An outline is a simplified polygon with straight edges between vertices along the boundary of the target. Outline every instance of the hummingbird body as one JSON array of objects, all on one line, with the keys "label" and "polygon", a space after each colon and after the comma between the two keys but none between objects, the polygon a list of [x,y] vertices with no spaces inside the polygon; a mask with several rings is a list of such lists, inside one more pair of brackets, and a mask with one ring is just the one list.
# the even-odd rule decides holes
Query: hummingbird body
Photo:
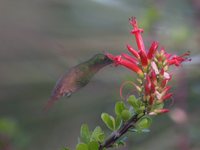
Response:
[{"label": "hummingbird body", "polygon": [[53,104],[53,103],[59,99],[64,96],[68,96],[69,97],[70,95],[78,90],[83,87],[87,85],[93,76],[102,68],[112,63],[112,59],[111,61],[106,55],[102,54],[97,54],[87,61],[77,65],[77,66],[70,68],[57,82],[53,90],[50,98],[45,108],[46,109],[50,108]]}]

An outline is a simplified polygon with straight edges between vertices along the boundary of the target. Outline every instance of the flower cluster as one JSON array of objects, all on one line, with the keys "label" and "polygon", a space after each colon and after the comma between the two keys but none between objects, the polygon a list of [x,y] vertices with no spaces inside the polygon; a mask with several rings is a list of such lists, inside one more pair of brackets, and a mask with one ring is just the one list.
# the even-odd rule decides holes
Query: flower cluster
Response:
[{"label": "flower cluster", "polygon": [[187,57],[191,53],[187,52],[180,56],[170,54],[166,52],[164,48],[158,49],[158,42],[154,41],[151,45],[148,51],[146,51],[142,36],[143,29],[138,28],[137,22],[135,17],[128,19],[133,28],[131,32],[135,37],[138,50],[136,50],[128,44],[127,47],[128,51],[132,54],[132,56],[128,54],[124,53],[120,55],[115,56],[111,54],[107,53],[106,55],[114,62],[116,66],[121,65],[133,71],[138,74],[137,84],[134,84],[139,93],[141,100],[145,103],[146,109],[146,113],[152,115],[168,112],[169,110],[163,108],[164,102],[172,97],[172,93],[168,91],[170,91],[170,86],[168,86],[168,82],[172,79],[172,74],[168,73],[169,67],[173,65],[178,66],[183,62],[191,60]]}]

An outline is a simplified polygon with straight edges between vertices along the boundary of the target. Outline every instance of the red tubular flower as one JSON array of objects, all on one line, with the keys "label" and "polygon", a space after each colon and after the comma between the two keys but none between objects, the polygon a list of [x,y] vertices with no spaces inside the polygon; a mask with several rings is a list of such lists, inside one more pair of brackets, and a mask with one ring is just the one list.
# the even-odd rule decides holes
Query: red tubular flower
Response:
[{"label": "red tubular flower", "polygon": [[138,60],[140,57],[137,51],[133,49],[130,45],[127,44],[127,48],[131,54],[132,53]]},{"label": "red tubular flower", "polygon": [[162,95],[165,95],[171,88],[172,87],[168,86],[164,88],[162,92]]},{"label": "red tubular flower", "polygon": [[110,59],[113,61],[116,66],[119,65],[119,60],[121,59],[121,55],[115,56],[111,54],[107,53],[105,55]]},{"label": "red tubular flower", "polygon": [[164,79],[161,83],[161,86],[163,89],[166,85],[168,81],[168,79]]},{"label": "red tubular flower", "polygon": [[154,93],[156,91],[155,86],[153,82],[151,82],[151,93]]},{"label": "red tubular flower", "polygon": [[121,55],[126,59],[136,64],[138,63],[137,60],[134,59],[134,58],[127,54],[123,53]]},{"label": "red tubular flower", "polygon": [[149,100],[149,104],[152,105],[154,101],[154,97],[151,95]]},{"label": "red tubular flower", "polygon": [[158,42],[154,41],[151,46],[149,50],[148,55],[147,54],[148,59],[152,59],[152,58],[156,51],[158,47]]},{"label": "red tubular flower", "polygon": [[126,67],[137,73],[138,75],[143,76],[143,73],[142,70],[137,66],[138,65],[128,60],[124,59],[123,59],[121,55],[115,56],[114,56],[111,54],[107,53],[106,55],[109,59],[113,60],[116,65],[121,65]]},{"label": "red tubular flower", "polygon": [[158,109],[160,110],[155,110],[155,112],[159,114],[164,113],[166,113],[170,111],[167,109]]},{"label": "red tubular flower", "polygon": [[148,95],[153,94],[156,90],[155,89],[155,85],[154,84],[148,75],[146,75],[146,79],[145,88],[145,94]]},{"label": "red tubular flower", "polygon": [[143,32],[143,30],[138,28],[137,22],[135,17],[133,17],[129,19],[130,24],[133,26],[133,30],[130,32],[135,35],[137,45],[139,50],[144,51],[145,51],[145,48],[142,36],[141,37],[141,32]]},{"label": "red tubular flower", "polygon": [[190,52],[189,51],[183,54],[184,55],[178,56],[174,55],[171,59],[168,60],[169,65],[181,66],[179,65],[184,61],[189,60],[187,61],[191,61],[192,60],[186,57],[190,55]]},{"label": "red tubular flower", "polygon": [[167,53],[164,48],[163,46],[161,49],[161,52],[160,52],[162,55],[162,52],[167,59],[168,61],[169,59],[172,55],[172,54]]},{"label": "red tubular flower", "polygon": [[164,101],[172,97],[173,93],[169,93],[167,94],[162,97],[162,101]]},{"label": "red tubular flower", "polygon": [[148,65],[148,61],[147,56],[145,51],[140,51],[139,53],[141,61],[143,67],[146,67]]},{"label": "red tubular flower", "polygon": [[160,72],[160,76],[161,74],[163,77],[165,70],[164,72],[164,68],[162,68]]},{"label": "red tubular flower", "polygon": [[154,111],[149,113],[149,115],[155,115],[169,112],[169,110],[167,109],[155,109]]},{"label": "red tubular flower", "polygon": [[157,82],[157,78],[156,74],[154,70],[152,70],[151,73],[151,79],[152,81],[156,86]]},{"label": "red tubular flower", "polygon": [[158,100],[158,103],[162,103],[172,97],[173,93],[168,93],[163,96],[164,92],[163,94],[162,92],[161,97],[162,95],[161,99]]},{"label": "red tubular flower", "polygon": [[125,59],[120,59],[119,64],[120,64],[130,69],[140,75],[143,75],[143,73],[141,69],[135,64]]},{"label": "red tubular flower", "polygon": [[151,93],[151,81],[149,76],[147,75],[146,76],[145,90],[145,94],[148,95]]}]

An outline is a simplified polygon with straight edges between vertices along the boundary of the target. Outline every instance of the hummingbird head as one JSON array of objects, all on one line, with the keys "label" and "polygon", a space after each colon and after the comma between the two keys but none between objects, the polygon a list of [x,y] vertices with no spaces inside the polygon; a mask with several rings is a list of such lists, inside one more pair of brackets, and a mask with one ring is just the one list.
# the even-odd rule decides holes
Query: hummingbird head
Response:
[{"label": "hummingbird head", "polygon": [[97,54],[92,58],[93,60],[93,62],[94,64],[103,65],[103,66],[106,65],[113,63],[114,62],[105,55],[103,54]]}]

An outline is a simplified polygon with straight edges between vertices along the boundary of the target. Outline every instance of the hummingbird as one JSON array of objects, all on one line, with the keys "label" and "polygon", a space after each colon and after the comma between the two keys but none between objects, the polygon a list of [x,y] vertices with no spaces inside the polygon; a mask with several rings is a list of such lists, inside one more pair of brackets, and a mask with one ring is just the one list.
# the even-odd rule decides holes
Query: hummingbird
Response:
[{"label": "hummingbird", "polygon": [[44,109],[47,110],[58,100],[62,97],[65,96],[69,97],[75,92],[81,88],[85,86],[89,83],[91,79],[99,70],[108,65],[113,63],[113,61],[103,54],[97,54],[90,58],[90,59],[71,68],[61,76],[59,80],[56,82],[55,86],[52,91],[51,96],[46,105]]}]

